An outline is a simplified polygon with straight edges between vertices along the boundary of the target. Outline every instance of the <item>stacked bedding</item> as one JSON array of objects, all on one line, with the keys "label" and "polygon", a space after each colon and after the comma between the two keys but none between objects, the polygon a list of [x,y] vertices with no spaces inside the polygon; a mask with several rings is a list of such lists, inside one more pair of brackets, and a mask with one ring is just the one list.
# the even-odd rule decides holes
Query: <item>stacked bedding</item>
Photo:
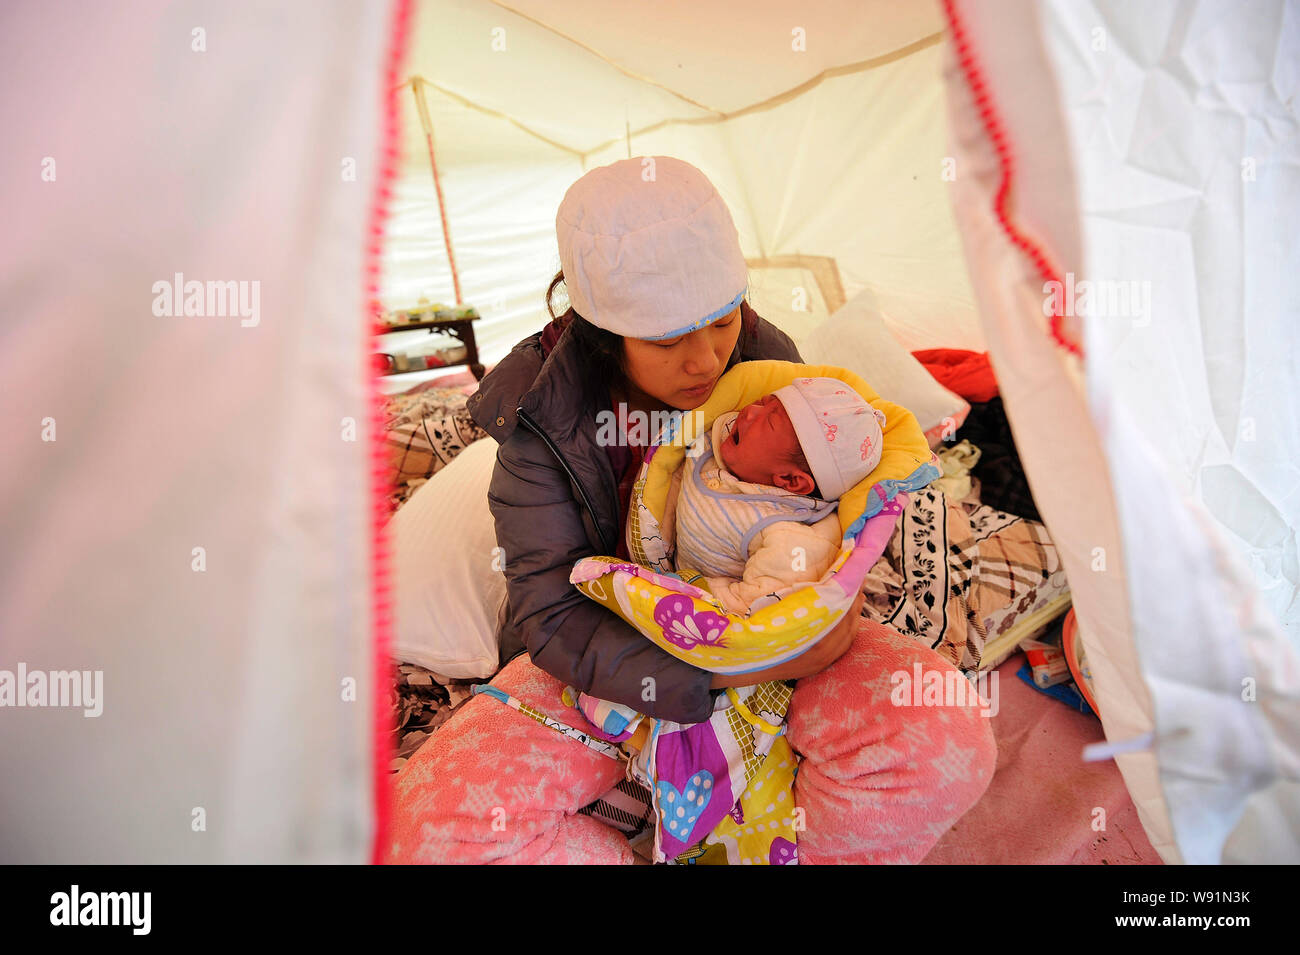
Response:
[{"label": "stacked bedding", "polygon": [[972,496],[960,501],[948,498],[942,491],[931,487],[913,493],[885,552],[868,575],[864,615],[921,641],[964,671],[975,672],[997,666],[1025,640],[1037,636],[1070,608],[1070,593],[1057,551],[1042,523],[993,509]]},{"label": "stacked bedding", "polygon": [[395,487],[387,500],[389,514],[396,512],[417,488],[449,463],[469,444],[488,436],[472,419],[465,406],[467,398],[464,387],[433,387],[423,385],[386,399],[384,411],[386,424],[385,439],[390,484]]}]

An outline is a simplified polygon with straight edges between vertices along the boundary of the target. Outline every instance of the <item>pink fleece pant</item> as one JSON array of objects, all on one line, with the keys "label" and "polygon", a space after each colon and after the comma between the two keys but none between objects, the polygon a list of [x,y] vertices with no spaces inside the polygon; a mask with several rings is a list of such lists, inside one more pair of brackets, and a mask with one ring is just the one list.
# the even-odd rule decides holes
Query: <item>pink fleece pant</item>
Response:
[{"label": "pink fleece pant", "polygon": [[[983,794],[993,775],[997,752],[992,730],[977,701],[961,705],[895,706],[891,701],[891,673],[912,673],[915,661],[926,671],[954,669],[938,655],[888,627],[865,620],[851,648],[824,672],[798,681],[788,713],[788,736],[802,758],[795,786],[795,804],[805,810],[805,830],[799,833],[800,864],[918,862]],[[482,694],[471,699],[410,758],[396,779],[390,863],[543,863],[630,864],[639,861],[622,833],[576,811],[604,794],[624,776],[622,763],[594,751]],[[584,726],[582,715],[559,700],[562,685],[523,655],[515,659],[492,681],[494,685],[573,727]]]}]

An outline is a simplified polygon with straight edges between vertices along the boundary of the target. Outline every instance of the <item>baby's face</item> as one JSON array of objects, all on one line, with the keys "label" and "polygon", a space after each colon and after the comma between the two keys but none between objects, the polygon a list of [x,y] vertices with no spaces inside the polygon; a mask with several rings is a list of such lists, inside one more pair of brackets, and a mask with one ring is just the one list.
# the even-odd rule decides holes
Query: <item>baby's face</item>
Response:
[{"label": "baby's face", "polygon": [[781,401],[773,395],[769,394],[743,408],[735,421],[730,435],[721,446],[722,463],[734,475],[744,481],[778,487],[799,494],[811,494],[815,487],[815,480],[803,465],[790,462],[802,459],[802,451],[792,423]]}]

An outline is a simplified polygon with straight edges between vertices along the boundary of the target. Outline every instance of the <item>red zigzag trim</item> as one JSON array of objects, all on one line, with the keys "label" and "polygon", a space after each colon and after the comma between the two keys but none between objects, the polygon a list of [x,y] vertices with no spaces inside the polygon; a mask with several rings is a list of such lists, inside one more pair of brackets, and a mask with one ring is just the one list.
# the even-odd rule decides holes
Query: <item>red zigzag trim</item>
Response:
[{"label": "red zigzag trim", "polygon": [[[951,28],[958,62],[970,87],[985,130],[995,149],[1001,172],[1001,180],[994,203],[994,212],[1004,232],[1015,245],[1029,257],[1044,280],[1065,285],[1060,272],[1051,262],[1041,247],[1018,229],[1007,212],[1007,204],[1014,172],[1014,161],[1003,124],[994,107],[984,75],[976,60],[964,25],[957,13],[955,0],[942,0],[945,16]],[[1050,330],[1057,343],[1077,357],[1083,358],[1082,347],[1065,335],[1061,314],[1053,314],[1050,321]]]},{"label": "red zigzag trim", "polygon": [[411,0],[395,0],[392,10],[390,30],[381,89],[384,100],[384,123],[374,192],[369,213],[364,268],[366,344],[363,366],[369,395],[372,516],[371,550],[372,698],[372,792],[375,819],[370,862],[377,864],[385,859],[392,810],[393,790],[391,775],[393,729],[387,689],[395,682],[395,670],[390,660],[391,634],[390,572],[388,543],[385,529],[387,521],[386,500],[393,489],[388,480],[383,439],[383,398],[371,357],[378,343],[378,284],[382,246],[395,172],[399,141],[398,78],[408,44],[411,15]]}]

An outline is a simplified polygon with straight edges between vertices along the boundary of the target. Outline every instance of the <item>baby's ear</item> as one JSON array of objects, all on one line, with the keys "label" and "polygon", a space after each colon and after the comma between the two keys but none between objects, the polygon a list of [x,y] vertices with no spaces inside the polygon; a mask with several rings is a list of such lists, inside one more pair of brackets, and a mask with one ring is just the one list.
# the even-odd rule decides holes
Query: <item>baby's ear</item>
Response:
[{"label": "baby's ear", "polygon": [[773,476],[776,486],[796,494],[807,496],[813,493],[815,489],[815,483],[811,476],[801,471],[787,471]]}]

